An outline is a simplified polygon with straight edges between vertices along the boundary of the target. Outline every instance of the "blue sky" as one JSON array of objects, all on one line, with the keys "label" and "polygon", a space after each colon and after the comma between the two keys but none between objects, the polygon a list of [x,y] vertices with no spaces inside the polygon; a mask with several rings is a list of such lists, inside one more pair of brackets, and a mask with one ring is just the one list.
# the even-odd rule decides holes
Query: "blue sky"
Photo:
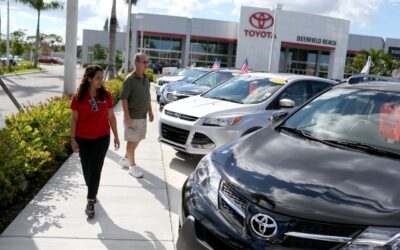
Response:
[{"label": "blue sky", "polygon": [[[139,0],[137,6],[133,7],[132,13],[150,13],[233,21],[239,22],[240,9],[241,5],[270,8],[277,3],[283,4],[283,9],[322,15],[346,19],[351,21],[350,28],[350,33],[394,38],[400,39],[400,0],[275,0],[184,0],[171,0],[143,1]],[[78,44],[81,44],[82,29],[102,29],[106,19],[110,14],[112,0],[79,0],[79,9]],[[24,29],[28,35],[35,35],[37,13],[32,9],[10,0],[10,31]],[[41,12],[41,33],[55,33],[65,38],[65,27],[66,5],[64,10]],[[124,0],[117,0],[117,14],[121,28],[126,24],[127,16],[127,6]],[[6,21],[7,13],[5,0],[0,0],[1,24],[1,33],[6,34]],[[66,0],[58,0],[65,3]]]}]

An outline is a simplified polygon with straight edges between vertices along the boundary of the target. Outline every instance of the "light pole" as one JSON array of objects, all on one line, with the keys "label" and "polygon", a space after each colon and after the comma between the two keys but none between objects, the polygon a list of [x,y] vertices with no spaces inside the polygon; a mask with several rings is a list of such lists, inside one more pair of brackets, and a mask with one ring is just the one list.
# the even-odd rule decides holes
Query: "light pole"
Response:
[{"label": "light pole", "polygon": [[269,63],[268,68],[268,72],[271,72],[271,68],[272,58],[274,43],[275,37],[275,33],[277,22],[276,18],[277,16],[277,10],[281,10],[283,6],[282,4],[276,4],[274,7],[274,21],[273,30],[270,52]]},{"label": "light pole", "polygon": [[6,39],[7,37],[6,46],[6,65],[9,66],[9,58],[10,48],[9,29],[9,0],[7,0],[7,35]]},{"label": "light pole", "polygon": [[143,20],[144,16],[142,15],[136,15],[136,20],[137,18],[140,22],[141,37],[140,40],[140,52],[143,52]]}]

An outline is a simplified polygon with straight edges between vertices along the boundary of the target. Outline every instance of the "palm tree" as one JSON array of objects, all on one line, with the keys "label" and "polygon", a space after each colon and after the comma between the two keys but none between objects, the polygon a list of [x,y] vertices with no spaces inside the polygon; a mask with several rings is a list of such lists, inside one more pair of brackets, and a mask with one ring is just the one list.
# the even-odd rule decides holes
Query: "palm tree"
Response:
[{"label": "palm tree", "polygon": [[108,65],[106,69],[105,76],[105,78],[109,80],[116,77],[117,73],[115,65],[116,45],[116,31],[117,27],[116,8],[116,0],[113,0],[110,22],[109,39],[109,52]]},{"label": "palm tree", "polygon": [[360,73],[367,61],[368,56],[372,57],[371,58],[371,65],[370,74],[377,74],[386,76],[390,76],[392,72],[395,68],[395,64],[390,54],[385,54],[383,49],[375,50],[377,49],[372,49],[368,50],[364,50],[360,53],[355,56],[353,61],[350,65],[346,65],[346,74],[355,74]]},{"label": "palm tree", "polygon": [[131,59],[130,54],[131,56],[131,43],[132,39],[131,26],[131,13],[132,5],[136,5],[137,4],[137,0],[126,0],[126,2],[128,5],[128,17],[127,32],[128,36],[129,34],[129,39],[127,53],[128,61],[127,66],[127,70],[128,72],[131,67],[132,66]]},{"label": "palm tree", "polygon": [[38,14],[37,28],[36,31],[35,51],[34,56],[34,67],[37,67],[38,65],[39,43],[40,41],[40,15],[42,11],[50,10],[63,9],[63,3],[62,3],[58,1],[45,2],[44,0],[16,0],[14,1],[19,2],[32,8],[36,10]]}]

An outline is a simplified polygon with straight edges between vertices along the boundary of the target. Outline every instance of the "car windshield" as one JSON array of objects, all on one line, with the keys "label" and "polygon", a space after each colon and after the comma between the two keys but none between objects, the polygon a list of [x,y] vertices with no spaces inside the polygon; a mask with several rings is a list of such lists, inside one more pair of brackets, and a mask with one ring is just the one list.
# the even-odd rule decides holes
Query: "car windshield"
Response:
[{"label": "car windshield", "polygon": [[183,69],[177,69],[173,71],[168,75],[172,76],[178,76],[183,75],[186,69],[182,68]]},{"label": "car windshield", "polygon": [[350,89],[344,88],[337,88],[327,92],[312,101],[289,118],[282,127],[294,129],[301,131],[304,135],[324,141],[352,147],[363,147],[366,149],[375,149],[384,150],[399,155],[400,153],[400,93],[371,90]]},{"label": "car windshield", "polygon": [[215,71],[200,78],[194,82],[192,83],[202,86],[207,86],[212,87],[220,83],[230,79],[240,74],[233,72],[227,72]]},{"label": "car windshield", "polygon": [[202,76],[211,71],[204,69],[187,69],[184,74],[184,78],[183,81],[190,83]]},{"label": "car windshield", "polygon": [[267,99],[287,82],[280,79],[275,79],[259,76],[246,75],[242,75],[231,79],[215,87],[201,96],[216,99],[221,99],[234,102],[248,104],[253,104],[262,102]]}]

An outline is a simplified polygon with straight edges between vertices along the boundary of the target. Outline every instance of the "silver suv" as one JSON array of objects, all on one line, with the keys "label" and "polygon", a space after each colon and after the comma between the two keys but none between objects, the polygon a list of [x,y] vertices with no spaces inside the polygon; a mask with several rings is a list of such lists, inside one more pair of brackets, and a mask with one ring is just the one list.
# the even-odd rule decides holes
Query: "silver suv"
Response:
[{"label": "silver suv", "polygon": [[336,83],[335,81],[317,77],[287,74],[257,73],[249,73],[231,79],[219,85],[200,95],[176,101],[166,105],[161,115],[159,122],[160,141],[170,145],[178,150],[193,154],[206,154],[214,149],[242,136],[255,131],[270,124],[269,118],[274,110],[291,109],[304,103],[312,97]]}]

